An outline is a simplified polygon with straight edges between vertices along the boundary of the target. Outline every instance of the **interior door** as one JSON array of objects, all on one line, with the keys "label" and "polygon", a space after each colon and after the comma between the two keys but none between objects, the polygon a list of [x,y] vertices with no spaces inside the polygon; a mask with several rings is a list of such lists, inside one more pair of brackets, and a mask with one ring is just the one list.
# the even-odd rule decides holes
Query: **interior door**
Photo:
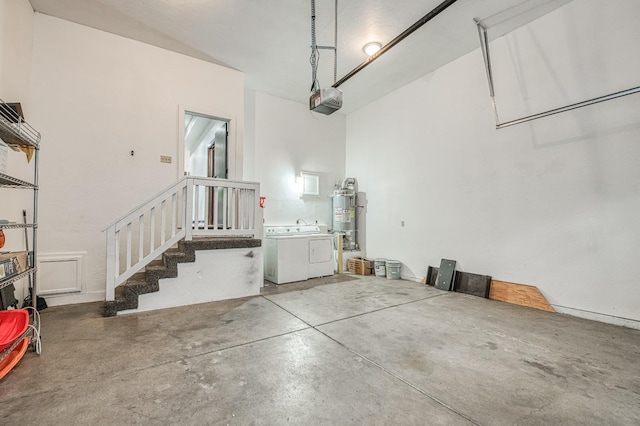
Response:
[{"label": "interior door", "polygon": [[[215,133],[213,142],[208,149],[208,171],[207,176],[222,179],[227,179],[228,175],[228,124],[226,121]],[[224,224],[223,219],[224,212],[223,209],[223,201],[226,190],[210,188],[209,193],[208,220],[209,227],[216,227],[221,230]],[[218,215],[217,224],[214,224],[215,219],[214,210],[217,206]]]},{"label": "interior door", "polygon": [[228,123],[225,122],[215,133],[214,143],[215,149],[212,158],[213,163],[212,168],[212,174],[209,176],[226,180],[228,177],[228,151],[227,147],[228,141]]},{"label": "interior door", "polygon": [[[225,179],[228,175],[228,135],[229,124],[226,120],[191,112],[185,111],[184,164],[185,175],[220,178]],[[214,227],[214,206],[219,203],[215,202],[223,196],[222,191],[215,194],[213,190],[202,187],[199,190],[198,205],[194,206],[193,215],[193,226],[199,228]],[[222,224],[222,205],[218,211],[218,223]]]}]

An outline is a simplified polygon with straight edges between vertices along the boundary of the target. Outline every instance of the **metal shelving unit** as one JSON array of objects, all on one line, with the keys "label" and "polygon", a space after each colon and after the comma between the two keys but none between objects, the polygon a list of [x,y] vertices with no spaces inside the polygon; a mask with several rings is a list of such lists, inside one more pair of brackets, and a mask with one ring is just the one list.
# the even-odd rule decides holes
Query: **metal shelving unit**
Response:
[{"label": "metal shelving unit", "polygon": [[33,189],[36,187],[34,184],[14,178],[10,176],[0,173],[0,188],[16,188]]},{"label": "metal shelving unit", "polygon": [[[38,182],[40,134],[23,119],[17,112],[0,98],[0,139],[12,149],[16,150],[27,149],[33,151],[33,182],[27,182],[2,173],[0,173],[0,188],[15,189],[25,189],[33,191],[33,211],[31,223],[0,223],[0,229],[27,229],[31,230],[32,241],[31,250],[27,255],[27,270],[20,273],[0,280],[0,289],[12,284],[21,279],[30,277],[32,307],[35,311],[32,315],[32,324],[39,326],[37,307],[37,242],[38,220]],[[25,333],[25,337],[30,333],[32,337],[31,342],[35,350],[39,345],[39,333],[32,331],[36,328],[29,327]],[[6,357],[12,348],[0,352],[0,360]]]},{"label": "metal shelving unit", "polygon": [[14,229],[29,228],[33,228],[37,225],[31,223],[23,224],[12,223],[4,224],[0,223],[0,228],[5,229]]}]

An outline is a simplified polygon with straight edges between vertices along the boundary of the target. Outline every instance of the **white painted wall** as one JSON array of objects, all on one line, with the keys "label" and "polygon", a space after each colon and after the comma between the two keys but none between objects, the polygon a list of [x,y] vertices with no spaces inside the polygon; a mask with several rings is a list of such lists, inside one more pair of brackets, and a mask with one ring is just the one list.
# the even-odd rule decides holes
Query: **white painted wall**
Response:
[{"label": "white painted wall", "polygon": [[0,98],[7,102],[21,102],[25,108],[28,104],[29,80],[31,64],[34,18],[34,12],[28,0],[0,0]]},{"label": "white painted wall", "polygon": [[[538,286],[553,306],[562,312],[636,327],[640,325],[640,262],[640,143],[640,95],[634,95],[497,131],[495,128],[482,59],[478,50],[347,116],[347,174],[358,178],[361,191],[367,192],[367,256],[397,259],[403,262],[402,276],[423,278],[428,264],[438,266],[442,258],[457,259],[459,270],[490,275],[497,279]],[[556,49],[583,52],[585,46],[603,46],[598,38],[614,33],[639,14],[637,2],[626,2],[608,11],[605,2],[589,2],[588,26],[598,31],[576,32],[576,20],[559,14],[560,30],[550,35]],[[556,71],[573,73],[577,78],[592,71],[577,59],[559,64]],[[607,79],[615,79],[621,74],[603,59],[595,64]],[[521,37],[542,36],[550,27],[524,27]],[[609,48],[633,56],[634,44],[605,43]],[[532,52],[518,49],[526,44],[511,43],[512,63]],[[535,96],[539,86],[527,86],[529,96]],[[631,27],[637,34],[628,40],[640,40],[637,25]],[[513,88],[515,98],[523,93]]]},{"label": "white painted wall", "polygon": [[[20,102],[27,120],[31,121],[33,109],[29,94],[30,75],[32,56],[34,13],[28,0],[0,0],[0,98],[6,102]],[[4,189],[0,189],[0,218],[22,222],[22,210],[26,209],[30,218],[32,213],[33,195],[32,191]],[[15,152],[5,147],[6,174],[28,181],[33,182],[33,167],[27,163],[26,156],[21,152]],[[24,230],[20,229],[4,230],[6,238],[6,244],[1,250],[25,250]],[[15,296],[21,302],[26,295],[27,278],[15,284],[16,289]]]},{"label": "white painted wall", "polygon": [[[241,73],[47,16],[34,14],[27,0],[0,0],[0,98],[22,101],[29,121],[43,133],[40,250],[47,259],[70,259],[72,269],[60,271],[81,281],[81,292],[60,298],[47,297],[50,304],[102,300],[104,284],[104,227],[116,217],[175,179],[178,172],[179,107],[238,121],[234,138],[237,176],[260,181],[267,200],[265,217],[268,224],[293,223],[297,218],[330,222],[330,201],[326,198],[300,200],[293,179],[299,170],[321,172],[323,194],[346,175],[356,177],[367,196],[367,256],[401,259],[405,277],[423,277],[427,264],[437,265],[442,257],[458,259],[460,270],[489,274],[498,279],[537,285],[557,310],[618,323],[636,324],[640,317],[640,288],[637,284],[640,228],[636,217],[640,206],[638,94],[496,132],[480,55],[478,50],[348,116],[312,115],[304,105],[252,91],[244,93]],[[567,34],[546,34],[558,42],[555,57],[573,58],[560,65],[581,80],[569,93],[557,93],[558,101],[577,88],[591,87],[581,79],[593,71],[604,72],[606,82],[627,86],[619,64],[598,63],[597,70],[585,67],[582,58],[589,47],[606,48],[637,62],[633,43],[615,41],[640,39],[620,31],[638,15],[637,2],[625,0],[611,13],[595,0],[570,3],[588,8],[588,13],[566,23]],[[528,73],[521,55],[547,36],[531,25],[504,47],[518,76]],[[500,79],[507,87],[517,85],[525,112],[539,106],[533,98],[540,82]],[[30,178],[30,170],[12,159],[9,174]],[[574,31],[576,22],[598,29],[588,36]],[[173,165],[160,164],[159,155],[173,155]],[[16,203],[2,200],[0,214]],[[9,248],[19,249],[16,237],[11,239]]]},{"label": "white painted wall", "polygon": [[[186,105],[192,110],[233,119],[239,126],[232,143],[236,152],[241,152],[243,120],[243,75],[236,71],[42,14],[35,14],[35,22],[30,113],[32,124],[42,133],[41,156],[41,201],[40,252],[48,255],[71,252],[86,252],[86,273],[82,292],[61,297],[47,296],[50,304],[103,300],[105,269],[105,238],[103,229],[123,214],[176,180],[178,176],[178,151],[180,126],[179,105]],[[173,164],[160,164],[160,154],[173,156]],[[48,280],[43,274],[40,281]]]},{"label": "white painted wall", "polygon": [[[269,225],[280,224],[293,224],[300,218],[310,223],[317,221],[322,224],[330,224],[331,201],[328,197],[334,184],[344,180],[345,164],[345,129],[346,119],[344,115],[336,114],[326,116],[309,112],[308,106],[259,92],[247,90],[245,96],[247,124],[244,151],[245,179],[261,182],[261,194],[266,197],[266,206],[264,211],[265,223]],[[300,199],[299,185],[295,184],[295,176],[301,171],[320,173],[321,197]]]},{"label": "white painted wall", "polygon": [[[20,102],[27,121],[31,119],[31,106],[29,96],[29,89],[32,52],[34,13],[28,0],[0,0],[0,98],[6,102]],[[33,171],[27,164],[25,155],[8,150],[6,168],[7,174],[18,178],[33,181]],[[0,217],[12,219],[17,219],[11,207],[4,209],[15,202],[22,203],[25,194],[3,191],[3,203],[0,203]],[[10,238],[9,243],[16,243],[17,238]],[[22,242],[14,247],[21,248]]]}]

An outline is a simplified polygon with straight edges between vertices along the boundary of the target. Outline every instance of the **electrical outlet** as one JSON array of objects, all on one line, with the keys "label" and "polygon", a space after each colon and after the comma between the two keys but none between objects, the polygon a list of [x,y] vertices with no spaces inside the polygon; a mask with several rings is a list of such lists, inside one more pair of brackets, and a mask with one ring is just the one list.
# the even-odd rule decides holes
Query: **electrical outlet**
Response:
[{"label": "electrical outlet", "polygon": [[161,155],[160,158],[160,162],[163,163],[172,163],[172,158],[171,156],[167,156]]}]

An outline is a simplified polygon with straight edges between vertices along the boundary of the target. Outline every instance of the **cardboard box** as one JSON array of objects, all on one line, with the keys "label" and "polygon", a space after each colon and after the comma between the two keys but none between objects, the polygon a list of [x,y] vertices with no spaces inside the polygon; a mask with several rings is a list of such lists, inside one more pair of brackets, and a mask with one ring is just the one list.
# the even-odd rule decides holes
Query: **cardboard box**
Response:
[{"label": "cardboard box", "polygon": [[28,253],[24,250],[19,252],[10,252],[0,253],[0,279],[6,279],[24,272],[28,269]]},{"label": "cardboard box", "polygon": [[374,272],[374,261],[363,258],[350,258],[346,261],[348,262],[347,266],[348,272],[360,275],[372,275]]}]

